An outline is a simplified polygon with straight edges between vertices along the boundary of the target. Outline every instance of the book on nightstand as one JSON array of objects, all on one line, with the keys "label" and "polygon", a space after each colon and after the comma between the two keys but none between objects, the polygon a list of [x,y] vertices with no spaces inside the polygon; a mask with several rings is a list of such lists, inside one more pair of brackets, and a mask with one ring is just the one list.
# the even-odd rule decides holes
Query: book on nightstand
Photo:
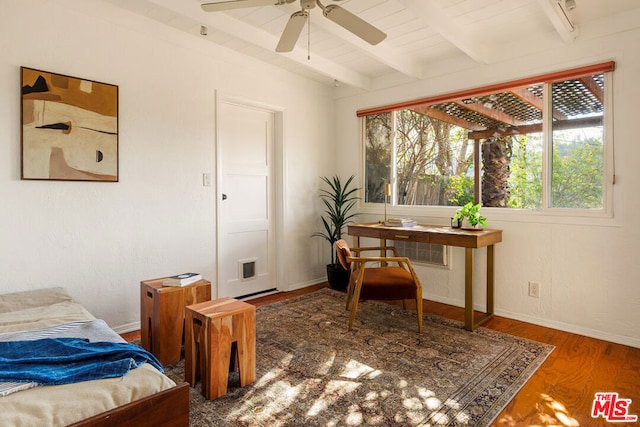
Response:
[{"label": "book on nightstand", "polygon": [[197,273],[184,273],[178,275],[172,276],[165,279],[162,281],[163,286],[168,286],[179,287],[186,286],[190,284],[194,283],[202,279],[201,275]]}]

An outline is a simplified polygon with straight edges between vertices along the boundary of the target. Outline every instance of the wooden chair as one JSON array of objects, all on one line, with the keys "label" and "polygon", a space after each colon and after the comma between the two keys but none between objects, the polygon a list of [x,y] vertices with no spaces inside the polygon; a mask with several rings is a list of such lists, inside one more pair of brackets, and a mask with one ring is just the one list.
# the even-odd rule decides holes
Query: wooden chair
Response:
[{"label": "wooden chair", "polygon": [[[376,300],[398,300],[415,299],[416,303],[418,326],[418,332],[422,332],[422,286],[409,259],[405,257],[400,257],[396,248],[392,246],[378,247],[350,248],[346,240],[340,240],[335,244],[339,260],[343,268],[352,270],[347,294],[346,309],[351,305],[351,312],[348,330],[352,329],[356,314],[359,300],[371,299]],[[384,256],[363,257],[361,252],[376,251]],[[393,252],[393,256],[386,256],[389,251]],[[388,265],[393,262],[398,265]]]}]

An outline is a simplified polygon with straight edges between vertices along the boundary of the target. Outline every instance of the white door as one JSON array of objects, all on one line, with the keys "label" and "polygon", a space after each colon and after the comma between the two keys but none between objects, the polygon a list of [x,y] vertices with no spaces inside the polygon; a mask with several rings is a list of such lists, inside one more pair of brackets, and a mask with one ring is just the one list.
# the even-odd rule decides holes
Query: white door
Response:
[{"label": "white door", "polygon": [[275,289],[274,229],[275,225],[274,180],[274,112],[248,105],[222,100],[218,105],[218,213],[218,297],[239,297]]}]

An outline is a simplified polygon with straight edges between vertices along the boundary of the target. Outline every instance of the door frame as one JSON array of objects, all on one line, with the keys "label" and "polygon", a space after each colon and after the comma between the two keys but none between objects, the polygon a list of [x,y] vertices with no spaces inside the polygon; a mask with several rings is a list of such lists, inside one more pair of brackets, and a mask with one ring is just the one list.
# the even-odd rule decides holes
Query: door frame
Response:
[{"label": "door frame", "polygon": [[[221,251],[220,230],[222,225],[220,217],[222,198],[222,170],[221,146],[219,134],[220,114],[222,104],[233,104],[244,107],[257,109],[272,113],[274,118],[273,176],[274,182],[273,190],[274,212],[274,254],[270,254],[274,259],[273,263],[274,269],[273,273],[275,288],[279,291],[288,291],[284,258],[281,252],[285,247],[284,242],[284,202],[286,198],[284,148],[284,108],[267,104],[246,98],[233,95],[216,89],[215,94],[215,147],[216,193],[215,197],[216,245],[216,251],[215,262],[217,283],[221,283],[220,255]],[[216,284],[216,297],[218,297],[217,286]]]}]

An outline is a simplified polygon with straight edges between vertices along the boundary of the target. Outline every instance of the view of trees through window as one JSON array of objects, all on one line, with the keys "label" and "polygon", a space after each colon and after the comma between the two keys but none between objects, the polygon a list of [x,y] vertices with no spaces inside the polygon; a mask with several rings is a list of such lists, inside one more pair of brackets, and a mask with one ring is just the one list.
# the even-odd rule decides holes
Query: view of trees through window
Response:
[{"label": "view of trees through window", "polygon": [[[461,206],[478,197],[484,206],[529,209],[556,208],[598,209],[603,207],[604,151],[604,73],[550,83],[529,85],[483,95],[364,116],[366,203],[384,203],[384,183],[393,183],[393,205],[409,205]],[[480,148],[479,165],[474,164],[475,146]],[[546,102],[542,94],[550,94],[552,102]],[[549,130],[543,127],[545,123],[551,123]]]}]

